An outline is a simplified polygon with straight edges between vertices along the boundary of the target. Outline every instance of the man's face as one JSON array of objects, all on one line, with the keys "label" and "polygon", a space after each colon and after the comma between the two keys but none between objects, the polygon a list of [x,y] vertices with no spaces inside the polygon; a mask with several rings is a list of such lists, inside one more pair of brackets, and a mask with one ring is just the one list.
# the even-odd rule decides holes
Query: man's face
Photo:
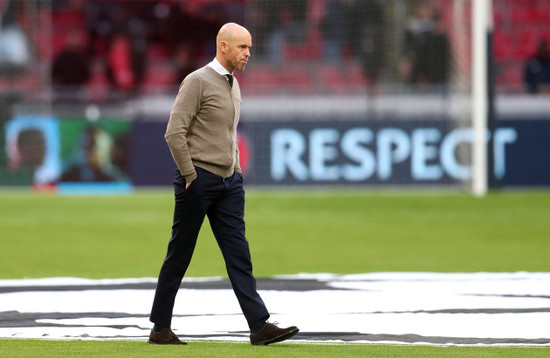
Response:
[{"label": "man's face", "polygon": [[250,51],[252,44],[251,36],[247,31],[242,31],[237,34],[232,40],[226,43],[226,48],[227,50],[225,54],[228,66],[231,67],[230,72],[235,71],[233,70],[243,71],[245,68],[249,58],[251,56]]}]

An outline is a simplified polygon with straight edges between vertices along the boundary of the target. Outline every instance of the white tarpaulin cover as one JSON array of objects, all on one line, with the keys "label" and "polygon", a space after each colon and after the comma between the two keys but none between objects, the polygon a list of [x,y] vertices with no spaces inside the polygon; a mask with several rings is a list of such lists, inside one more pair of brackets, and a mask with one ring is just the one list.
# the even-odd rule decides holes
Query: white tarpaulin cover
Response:
[{"label": "white tarpaulin cover", "polygon": [[[259,291],[272,315],[271,320],[278,321],[281,326],[297,325],[301,332],[292,339],[297,342],[343,342],[453,345],[550,345],[550,332],[545,322],[550,322],[550,273],[375,273],[346,275],[324,274],[303,274],[258,280]],[[84,339],[119,339],[146,340],[152,325],[148,319],[156,283],[156,278],[119,279],[46,278],[42,279],[0,280],[0,338]],[[177,297],[172,325],[174,332],[184,340],[216,340],[247,341],[249,333],[247,324],[227,280],[220,278],[185,278]]]}]

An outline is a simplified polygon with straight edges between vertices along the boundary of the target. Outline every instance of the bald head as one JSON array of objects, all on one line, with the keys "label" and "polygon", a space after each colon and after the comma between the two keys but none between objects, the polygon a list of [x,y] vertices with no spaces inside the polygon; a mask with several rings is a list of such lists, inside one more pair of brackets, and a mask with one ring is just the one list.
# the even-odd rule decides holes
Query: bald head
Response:
[{"label": "bald head", "polygon": [[250,49],[252,45],[251,33],[244,27],[235,23],[227,23],[221,27],[216,38],[216,57],[221,64],[231,73],[235,70],[244,70],[250,56]]},{"label": "bald head", "polygon": [[226,23],[221,27],[219,31],[216,39],[218,48],[221,41],[233,41],[237,37],[246,35],[250,36],[249,31],[244,27],[238,24],[234,23]]}]

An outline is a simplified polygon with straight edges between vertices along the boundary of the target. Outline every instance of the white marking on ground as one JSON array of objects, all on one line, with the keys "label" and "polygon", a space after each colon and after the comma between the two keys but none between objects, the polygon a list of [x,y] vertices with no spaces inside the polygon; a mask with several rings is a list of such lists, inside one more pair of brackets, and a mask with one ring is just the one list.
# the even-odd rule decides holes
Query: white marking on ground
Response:
[{"label": "white marking on ground", "polygon": [[[550,335],[546,326],[540,322],[550,322],[550,273],[379,273],[348,275],[320,274],[304,274],[289,276],[279,276],[272,279],[298,283],[293,290],[259,290],[274,319],[282,325],[297,325],[301,330],[293,341],[324,342],[347,341],[377,343],[456,345],[550,345]],[[0,280],[0,338],[92,339],[135,339],[146,340],[152,325],[148,318],[154,294],[155,278],[94,280],[75,278],[48,278],[44,279]],[[182,339],[248,341],[248,328],[233,292],[225,288],[209,289],[185,288],[186,284],[225,282],[219,278],[186,279],[177,297],[172,328]],[[308,289],[312,280],[322,284]],[[136,288],[119,288],[133,284]],[[296,290],[303,281],[303,290]],[[119,289],[109,289],[113,285]]]}]

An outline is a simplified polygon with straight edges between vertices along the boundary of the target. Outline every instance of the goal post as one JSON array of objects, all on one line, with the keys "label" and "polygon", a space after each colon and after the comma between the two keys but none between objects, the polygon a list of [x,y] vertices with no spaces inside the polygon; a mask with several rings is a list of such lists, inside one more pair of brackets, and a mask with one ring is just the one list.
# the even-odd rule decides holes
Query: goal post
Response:
[{"label": "goal post", "polygon": [[476,196],[480,197],[485,195],[488,190],[488,181],[489,177],[488,172],[488,106],[489,102],[488,93],[488,34],[492,25],[491,17],[492,11],[491,0],[473,0],[472,43],[472,119],[473,135],[472,158],[472,193]]}]

